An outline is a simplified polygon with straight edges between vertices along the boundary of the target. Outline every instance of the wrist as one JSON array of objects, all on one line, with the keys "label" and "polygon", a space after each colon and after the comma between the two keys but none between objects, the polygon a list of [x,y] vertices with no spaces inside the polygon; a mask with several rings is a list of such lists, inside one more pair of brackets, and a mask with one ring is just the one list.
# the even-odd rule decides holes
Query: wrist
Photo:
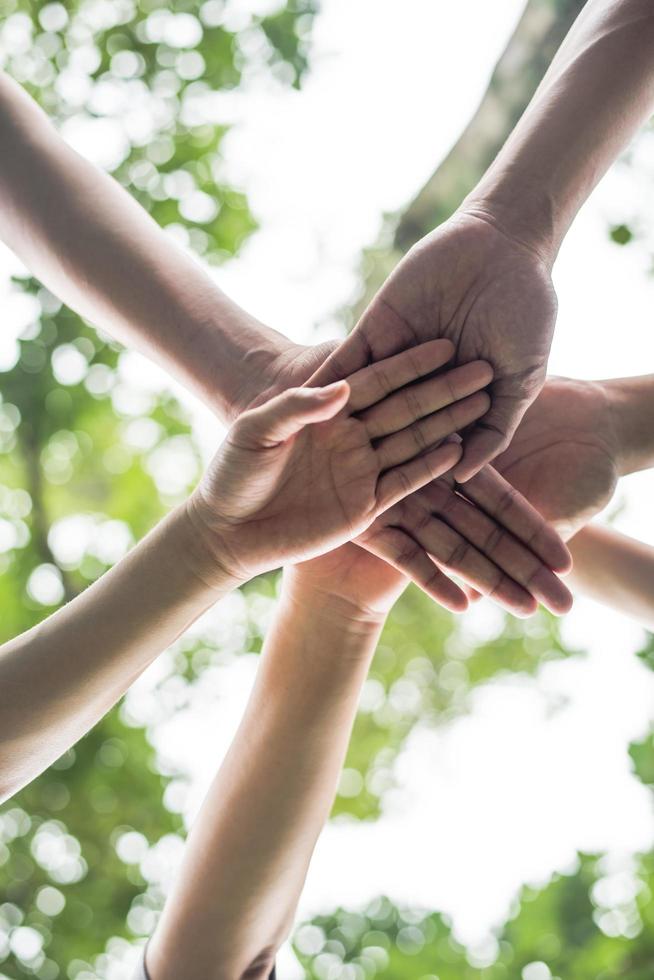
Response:
[{"label": "wrist", "polygon": [[654,375],[629,378],[613,379],[603,382],[604,391],[608,400],[617,447],[616,465],[621,476],[649,468],[654,467]]},{"label": "wrist", "polygon": [[178,519],[180,527],[180,552],[193,575],[208,588],[221,595],[238,588],[252,577],[233,546],[229,532],[218,528],[208,518],[204,511],[204,506],[196,490],[178,510]]},{"label": "wrist", "polygon": [[187,385],[223,420],[231,421],[250,405],[257,393],[272,383],[276,372],[275,363],[285,351],[296,346],[285,337],[258,320],[224,294],[211,278],[200,272],[200,278],[193,278],[193,288],[175,286],[166,298],[169,319],[175,327],[175,337],[183,338],[175,352],[175,368]]},{"label": "wrist", "polygon": [[322,602],[322,598],[306,593],[288,592],[284,587],[280,601],[273,634],[286,636],[284,658],[298,665],[297,674],[301,681],[305,705],[314,704],[313,711],[319,710],[316,702],[327,705],[332,695],[338,699],[355,688],[357,692],[361,682],[367,673],[378,643],[383,623],[352,617],[343,610]]},{"label": "wrist", "polygon": [[332,634],[337,634],[342,638],[356,641],[369,638],[377,640],[387,618],[387,613],[308,583],[302,578],[302,572],[295,566],[285,568],[282,593],[283,602],[297,613],[310,619],[316,630],[325,630]]},{"label": "wrist", "polygon": [[563,238],[563,233],[558,227],[554,202],[542,183],[519,182],[516,178],[502,175],[502,179],[494,180],[487,176],[462,203],[457,213],[484,221],[516,246],[530,251],[551,271]]}]

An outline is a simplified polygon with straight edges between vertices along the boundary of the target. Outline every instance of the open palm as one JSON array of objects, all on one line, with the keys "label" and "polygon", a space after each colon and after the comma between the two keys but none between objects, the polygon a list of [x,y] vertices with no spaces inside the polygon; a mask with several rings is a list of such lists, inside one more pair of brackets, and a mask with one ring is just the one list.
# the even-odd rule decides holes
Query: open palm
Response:
[{"label": "open palm", "polygon": [[[479,390],[490,380],[489,366],[478,363],[461,366],[443,375],[432,376],[453,354],[451,343],[437,340],[362,370],[343,382],[324,389],[309,388],[291,389],[243,415],[235,423],[194,496],[194,509],[204,534],[215,543],[221,561],[238,577],[248,577],[270,568],[319,555],[359,535],[381,512],[451,467],[461,454],[458,445],[440,443],[463,425],[467,425],[488,408],[488,396]],[[404,387],[426,377],[420,384]]]},{"label": "open palm", "polygon": [[563,378],[549,378],[541,393],[525,415],[510,446],[496,461],[496,467],[557,529],[566,540],[605,506],[612,497],[619,475],[620,450],[607,398],[600,384]]},{"label": "open palm", "polygon": [[316,373],[315,382],[324,384],[348,375],[367,363],[436,337],[445,337],[454,342],[458,364],[478,358],[488,361],[493,369],[490,410],[464,437],[464,456],[457,468],[457,478],[464,481],[505,448],[525,411],[543,385],[555,320],[556,300],[548,269],[535,253],[511,240],[481,217],[459,213],[416,245],[404,258],[374,298],[353,332]]}]

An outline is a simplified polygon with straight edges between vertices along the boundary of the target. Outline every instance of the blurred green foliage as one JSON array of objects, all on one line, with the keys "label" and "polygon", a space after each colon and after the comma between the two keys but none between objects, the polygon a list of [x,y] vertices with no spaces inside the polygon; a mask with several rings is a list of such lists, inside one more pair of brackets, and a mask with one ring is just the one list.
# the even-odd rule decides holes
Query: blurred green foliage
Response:
[{"label": "blurred green foliage", "polygon": [[[0,0],[0,64],[31,93],[68,136],[84,134],[107,148],[106,167],[173,236],[211,262],[235,255],[255,226],[244,192],[223,174],[222,142],[229,129],[227,95],[262,75],[271,84],[299,86],[305,68],[315,0],[268,4],[268,15],[247,15],[225,0],[162,2],[150,0],[71,0],[67,3]],[[21,326],[13,358],[3,365],[0,394],[0,643],[31,627],[100,576],[191,487],[199,474],[199,458],[185,414],[173,397],[135,382],[133,369],[119,347],[93,330],[30,277],[15,277],[9,296],[19,305]],[[4,978],[106,977],[123,959],[129,940],[149,934],[162,899],[159,879],[181,843],[182,818],[163,802],[171,773],[162,774],[145,732],[116,709],[52,768],[0,809],[0,970]],[[206,645],[196,639],[181,642],[173,668],[189,679],[206,663]],[[160,853],[146,881],[142,858],[155,841]],[[254,627],[238,638],[250,647],[261,643]]]},{"label": "blurred green foliage", "polygon": [[[509,921],[490,938],[483,949],[468,951],[455,940],[447,917],[424,909],[399,907],[383,896],[364,909],[339,909],[300,925],[294,934],[294,949],[311,980],[322,980],[329,972],[357,980],[490,980],[649,980],[654,974],[654,853],[609,859],[600,855],[579,855],[576,869],[567,874],[555,874],[543,889],[524,887],[515,902]],[[630,746],[635,775],[654,791],[654,728],[643,740]],[[654,670],[654,637],[650,636],[639,657]]]},{"label": "blurred green foliage", "polygon": [[[227,177],[221,149],[232,117],[228,97],[262,75],[269,84],[300,86],[308,61],[308,47],[317,0],[271,3],[268,15],[246,15],[228,0],[66,0],[0,0],[0,63],[35,97],[68,135],[86,131],[109,147],[105,166],[171,234],[211,262],[235,255],[256,225],[243,190]],[[31,278],[17,276],[12,284],[24,321],[13,359],[0,376],[0,643],[34,625],[101,575],[194,483],[199,471],[199,457],[184,411],[172,396],[140,384],[128,354],[89,327]],[[179,777],[156,754],[145,722],[117,708],[52,768],[0,809],[0,976],[9,978],[110,977],[128,956],[130,943],[149,935],[163,899],[166,871],[182,843],[183,829],[178,806],[166,795]],[[431,980],[514,980],[529,963],[546,962],[560,978],[651,977],[649,945],[651,858],[638,867],[636,892],[613,925],[600,927],[592,890],[602,878],[601,859],[584,857],[576,874],[557,878],[539,894],[524,892],[517,915],[498,938],[496,962],[482,969],[453,939],[446,919],[430,911],[399,909],[383,898],[362,912],[339,910],[300,928],[295,945],[309,977],[339,976],[359,980],[374,976]],[[373,820],[393,779],[394,760],[415,725],[442,723],[466,710],[470,689],[504,672],[534,672],[545,660],[569,656],[554,620],[543,614],[525,624],[494,615],[480,637],[410,588],[389,619],[364,695],[345,766],[360,778],[337,798],[334,815]],[[276,591],[275,577],[264,577],[244,588],[223,632],[200,627],[176,643],[154,694],[161,711],[182,709],[207,668],[260,649]],[[631,750],[641,778],[654,785],[654,736]],[[605,932],[633,931],[636,914],[645,927],[636,936]],[[352,965],[349,973],[328,973],[342,962]],[[626,242],[624,226],[614,229],[614,240]],[[547,980],[548,974],[533,972],[522,980]]]}]

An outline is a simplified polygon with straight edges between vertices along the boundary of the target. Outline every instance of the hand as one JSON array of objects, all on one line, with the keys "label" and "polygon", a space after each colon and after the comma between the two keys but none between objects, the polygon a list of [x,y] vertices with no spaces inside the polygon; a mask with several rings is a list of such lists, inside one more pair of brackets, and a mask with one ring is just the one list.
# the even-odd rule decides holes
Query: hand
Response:
[{"label": "hand", "polygon": [[622,468],[622,450],[607,389],[602,383],[549,377],[543,390],[523,419],[509,447],[496,461],[497,468],[557,529],[566,540],[607,505],[613,494]]},{"label": "hand", "polygon": [[409,582],[409,578],[385,561],[378,558],[361,547],[348,543],[320,557],[288,567],[284,570],[284,591],[295,601],[309,607],[328,611],[330,616],[352,623],[367,625],[380,625]]},{"label": "hand", "polygon": [[[326,341],[316,345],[304,345],[295,343],[280,335],[274,352],[270,352],[254,367],[246,383],[241,385],[239,402],[231,407],[235,419],[245,411],[260,405],[289,388],[302,386],[313,376],[326,359],[340,345],[338,340]],[[217,408],[215,413],[221,415]]]},{"label": "hand", "polygon": [[[570,610],[571,594],[539,556],[545,556],[562,571],[570,567],[569,556],[543,518],[490,467],[486,468],[463,487],[456,488],[452,476],[445,475],[382,514],[357,541],[361,548],[349,543],[323,556],[285,570],[285,588],[298,601],[328,606],[338,616],[367,623],[385,617],[411,578],[428,594],[451,611],[460,612],[467,607],[467,597],[487,595],[516,616],[529,616],[536,610],[538,598],[556,614]],[[456,575],[473,588],[462,590],[444,574],[443,570]]]},{"label": "hand", "polygon": [[331,355],[312,380],[322,385],[349,375],[366,364],[436,337],[448,337],[455,345],[458,364],[479,358],[488,361],[494,370],[490,411],[464,436],[464,451],[455,473],[457,480],[466,481],[507,446],[524,412],[543,386],[555,320],[556,299],[548,270],[536,253],[512,240],[482,217],[460,212],[413,248],[404,258],[370,304],[354,331]]},{"label": "hand", "polygon": [[[570,555],[558,536],[540,514],[505,480],[491,467],[486,466],[479,474],[459,487],[450,474],[434,481],[384,513],[357,539],[358,543],[411,578],[420,588],[445,607],[458,613],[467,607],[469,596],[488,595],[516,616],[529,616],[535,611],[538,599],[557,615],[567,612],[571,607],[572,595],[551,569],[566,573],[571,567]],[[472,588],[459,588],[444,572],[455,574]]]},{"label": "hand", "polygon": [[313,557],[339,546],[364,531],[381,512],[451,467],[461,455],[458,444],[437,445],[488,409],[488,396],[481,390],[492,378],[488,366],[478,361],[436,377],[430,376],[452,356],[453,346],[446,340],[431,342],[371,366],[330,387],[291,389],[240,416],[190,501],[189,512],[222,572],[244,579],[280,565]]}]

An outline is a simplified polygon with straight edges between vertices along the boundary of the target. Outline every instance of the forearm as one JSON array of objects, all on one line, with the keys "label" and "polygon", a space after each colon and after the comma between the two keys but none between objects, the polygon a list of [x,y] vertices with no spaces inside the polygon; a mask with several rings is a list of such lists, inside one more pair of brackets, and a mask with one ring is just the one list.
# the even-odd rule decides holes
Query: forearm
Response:
[{"label": "forearm", "polygon": [[190,835],[182,871],[149,949],[148,960],[153,980],[168,980],[183,973],[190,980],[233,980],[257,963],[262,963],[262,975],[289,928],[314,845],[330,810],[357,706],[359,694],[382,624],[356,624],[322,612],[315,605],[303,609],[284,597],[265,649],[257,681],[241,726]]},{"label": "forearm", "polygon": [[650,0],[589,0],[562,46],[527,109],[496,161],[465,203],[463,208],[484,214],[512,236],[537,250],[550,265],[578,209],[641,124],[654,111],[654,7]]},{"label": "forearm", "polygon": [[261,383],[271,362],[290,342],[245,313],[219,290],[200,264],[180,250],[117,182],[90,164],[64,143],[44,114],[19,86],[0,72],[0,208],[0,236],[47,287],[81,315],[123,343],[149,355],[226,417],[232,417],[243,405],[244,390]]},{"label": "forearm", "polygon": [[117,565],[73,601],[39,625],[0,648],[0,798],[7,798],[45,769],[103,716],[158,654],[171,644],[193,621],[235,583],[214,573],[210,588],[194,571],[194,532],[188,524],[184,509],[179,507]]},{"label": "forearm", "polygon": [[654,630],[654,548],[605,527],[590,525],[575,536],[569,543],[575,566],[570,576],[570,583],[574,589],[640,622],[649,630]]}]

